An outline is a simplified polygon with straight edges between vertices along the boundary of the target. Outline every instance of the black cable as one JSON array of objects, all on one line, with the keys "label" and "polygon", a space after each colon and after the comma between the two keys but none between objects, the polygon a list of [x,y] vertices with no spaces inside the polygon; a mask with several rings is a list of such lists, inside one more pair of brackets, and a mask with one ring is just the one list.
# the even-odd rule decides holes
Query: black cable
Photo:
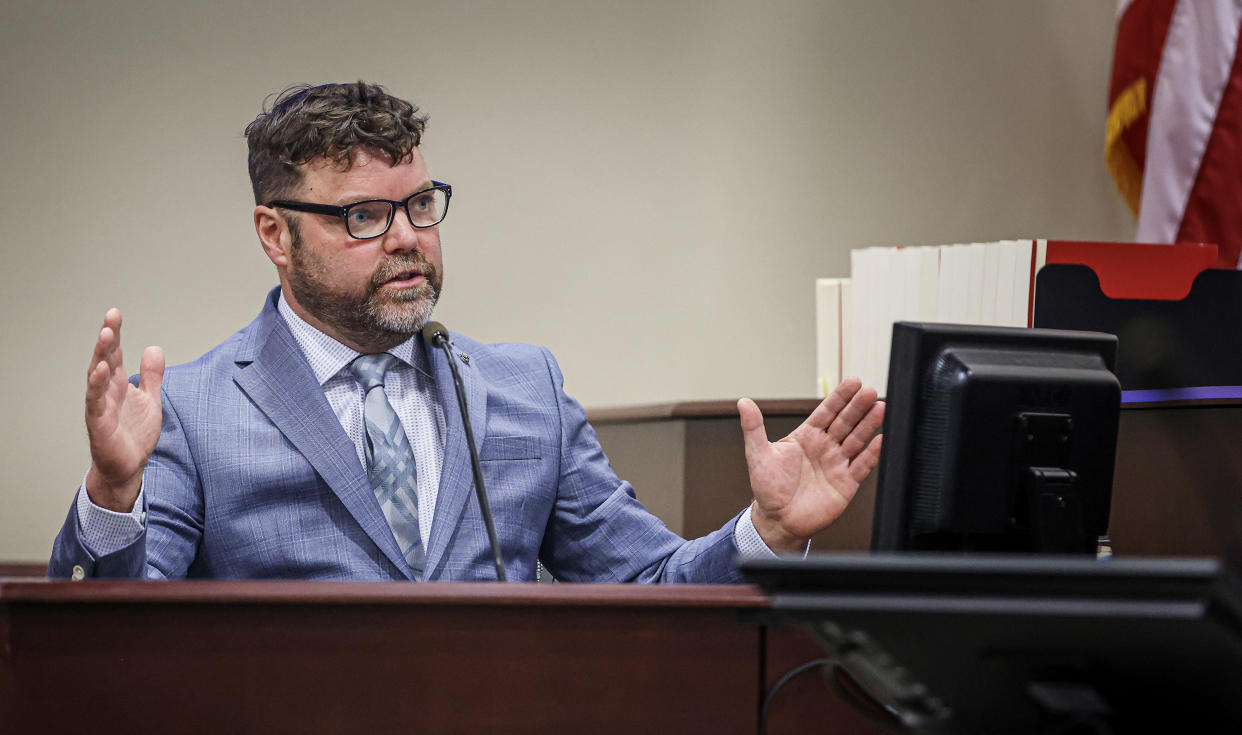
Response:
[{"label": "black cable", "polygon": [[776,693],[795,677],[809,670],[824,666],[836,667],[836,659],[825,657],[812,660],[796,667],[785,674],[772,686],[764,700],[761,708],[759,720],[759,735],[766,735],[766,724],[769,708]]},{"label": "black cable", "polygon": [[[806,671],[819,667],[829,667],[830,674],[826,679],[832,690],[837,696],[858,713],[874,723],[890,730],[900,730],[900,719],[892,708],[878,701],[842,667],[835,658],[825,657],[807,662],[789,671],[774,684],[765,699],[760,711],[759,735],[765,735],[768,711],[775,694],[789,681]],[[842,675],[870,701],[866,702],[841,682]]]},{"label": "black cable", "polygon": [[[828,678],[831,688],[837,695],[857,712],[872,722],[889,730],[901,730],[901,718],[893,707],[880,701],[860,683],[843,666],[837,665],[833,667],[833,675]],[[858,692],[853,691],[842,682],[843,676]]]}]

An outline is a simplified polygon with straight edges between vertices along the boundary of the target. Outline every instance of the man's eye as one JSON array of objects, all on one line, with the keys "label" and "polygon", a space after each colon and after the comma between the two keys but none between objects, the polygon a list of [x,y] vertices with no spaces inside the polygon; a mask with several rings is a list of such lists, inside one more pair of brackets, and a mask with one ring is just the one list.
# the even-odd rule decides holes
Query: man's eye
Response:
[{"label": "man's eye", "polygon": [[415,197],[410,201],[409,205],[414,211],[425,212],[432,210],[434,206],[434,197],[430,194],[425,194]]},{"label": "man's eye", "polygon": [[369,224],[381,219],[379,212],[375,207],[367,206],[361,206],[350,209],[347,216],[350,224],[357,225]]}]

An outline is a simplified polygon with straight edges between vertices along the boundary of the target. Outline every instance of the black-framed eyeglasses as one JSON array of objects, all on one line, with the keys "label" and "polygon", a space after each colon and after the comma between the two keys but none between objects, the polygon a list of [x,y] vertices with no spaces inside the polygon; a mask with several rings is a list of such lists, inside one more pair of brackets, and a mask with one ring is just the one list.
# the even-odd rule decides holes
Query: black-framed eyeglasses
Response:
[{"label": "black-framed eyeglasses", "polygon": [[348,234],[355,239],[371,239],[382,236],[391,226],[398,208],[404,209],[411,226],[421,229],[436,226],[445,218],[453,188],[445,182],[433,181],[432,187],[418,191],[401,201],[378,199],[361,201],[341,206],[282,200],[269,201],[265,206],[340,217],[345,223]]}]

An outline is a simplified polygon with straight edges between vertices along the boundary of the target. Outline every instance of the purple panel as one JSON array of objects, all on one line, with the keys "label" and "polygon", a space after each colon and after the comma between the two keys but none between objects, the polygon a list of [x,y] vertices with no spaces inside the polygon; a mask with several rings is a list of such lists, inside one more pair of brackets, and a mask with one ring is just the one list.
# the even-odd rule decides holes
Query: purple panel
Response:
[{"label": "purple panel", "polygon": [[1121,404],[1172,401],[1218,399],[1231,399],[1242,398],[1242,386],[1201,386],[1195,387],[1164,389],[1134,390],[1122,391]]}]

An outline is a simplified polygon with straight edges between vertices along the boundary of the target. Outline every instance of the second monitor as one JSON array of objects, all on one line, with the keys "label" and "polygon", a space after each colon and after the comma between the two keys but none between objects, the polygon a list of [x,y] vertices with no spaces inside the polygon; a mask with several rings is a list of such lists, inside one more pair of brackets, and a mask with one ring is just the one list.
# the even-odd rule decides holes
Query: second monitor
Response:
[{"label": "second monitor", "polygon": [[1098,537],[1107,532],[1120,404],[1120,385],[1114,374],[1117,338],[1106,334],[1050,330],[899,322],[894,324],[886,400],[888,404],[873,526],[872,547],[875,551],[918,550],[1019,551],[1095,553]]}]

